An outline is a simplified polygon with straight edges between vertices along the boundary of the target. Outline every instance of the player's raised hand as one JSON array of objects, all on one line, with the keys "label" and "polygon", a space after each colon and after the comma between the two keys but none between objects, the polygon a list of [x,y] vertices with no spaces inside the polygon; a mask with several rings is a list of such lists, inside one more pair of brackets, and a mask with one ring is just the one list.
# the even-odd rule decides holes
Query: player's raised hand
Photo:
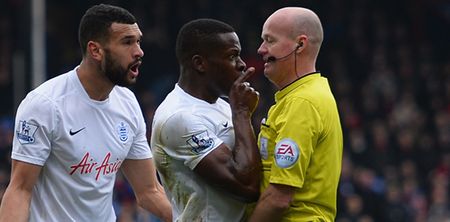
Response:
[{"label": "player's raised hand", "polygon": [[249,67],[243,74],[236,79],[231,88],[229,94],[229,98],[231,109],[234,111],[248,111],[251,115],[256,108],[259,100],[259,93],[254,88],[250,86],[250,83],[246,81],[255,73],[255,67]]}]

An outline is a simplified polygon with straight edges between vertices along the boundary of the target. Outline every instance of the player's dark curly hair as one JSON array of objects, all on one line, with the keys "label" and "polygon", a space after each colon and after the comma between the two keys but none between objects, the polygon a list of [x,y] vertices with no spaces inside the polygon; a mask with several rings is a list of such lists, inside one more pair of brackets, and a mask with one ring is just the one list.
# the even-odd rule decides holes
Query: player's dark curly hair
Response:
[{"label": "player's dark curly hair", "polygon": [[111,5],[103,4],[93,6],[87,10],[80,21],[78,37],[83,56],[85,55],[86,51],[87,43],[92,40],[97,41],[103,43],[107,42],[109,37],[111,24],[115,22],[123,24],[132,24],[136,23],[136,19],[130,12],[123,8]]},{"label": "player's dark curly hair", "polygon": [[208,51],[212,51],[221,43],[218,38],[218,34],[226,33],[235,32],[234,28],[227,24],[223,22],[213,19],[202,18],[191,21],[182,26],[178,34],[176,42],[176,54],[177,58],[181,65],[186,65],[194,55],[199,54],[207,54]]}]

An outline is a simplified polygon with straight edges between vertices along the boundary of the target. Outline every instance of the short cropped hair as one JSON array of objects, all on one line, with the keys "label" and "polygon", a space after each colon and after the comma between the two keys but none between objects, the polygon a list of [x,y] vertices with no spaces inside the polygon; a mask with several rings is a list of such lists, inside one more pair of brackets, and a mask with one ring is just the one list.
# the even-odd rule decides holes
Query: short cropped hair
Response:
[{"label": "short cropped hair", "polygon": [[103,4],[93,6],[86,11],[82,18],[80,22],[78,35],[79,39],[79,43],[82,51],[82,55],[84,56],[86,52],[87,43],[92,40],[97,41],[104,43],[108,41],[109,37],[111,24],[115,22],[123,24],[132,24],[136,23],[136,19],[130,12],[123,8],[115,6]]},{"label": "short cropped hair", "polygon": [[177,36],[176,45],[176,54],[178,61],[182,64],[186,64],[194,55],[198,54],[202,54],[215,48],[220,44],[218,37],[218,34],[228,33],[235,32],[234,28],[227,24],[223,22],[213,19],[202,18],[191,21],[182,26]]}]

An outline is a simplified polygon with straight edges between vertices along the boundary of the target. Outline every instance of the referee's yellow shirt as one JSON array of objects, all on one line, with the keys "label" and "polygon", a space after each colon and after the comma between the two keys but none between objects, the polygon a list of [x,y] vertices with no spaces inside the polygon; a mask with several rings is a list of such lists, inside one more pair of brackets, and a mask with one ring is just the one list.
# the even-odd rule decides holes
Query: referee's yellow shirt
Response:
[{"label": "referee's yellow shirt", "polygon": [[337,190],[341,169],[343,144],[342,131],[336,102],[328,84],[328,80],[319,73],[313,73],[303,77],[289,85],[275,94],[275,103],[269,110],[267,120],[263,120],[258,141],[263,163],[263,178],[261,186],[262,193],[270,183],[287,185],[297,188],[290,207],[284,216],[282,221],[334,221],[336,214]]}]

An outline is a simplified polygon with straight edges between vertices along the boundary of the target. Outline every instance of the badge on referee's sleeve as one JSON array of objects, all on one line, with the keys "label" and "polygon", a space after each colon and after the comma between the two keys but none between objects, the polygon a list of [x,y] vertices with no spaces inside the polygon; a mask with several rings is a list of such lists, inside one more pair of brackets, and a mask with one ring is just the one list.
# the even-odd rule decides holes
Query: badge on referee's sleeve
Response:
[{"label": "badge on referee's sleeve", "polygon": [[274,156],[275,162],[278,167],[283,168],[288,168],[292,166],[296,163],[299,158],[300,154],[300,151],[298,145],[292,140],[288,138],[285,138],[280,141],[276,144]]},{"label": "badge on referee's sleeve", "polygon": [[267,149],[268,143],[268,139],[265,137],[261,137],[260,140],[260,154],[262,159],[267,160],[268,156],[268,147]]}]

